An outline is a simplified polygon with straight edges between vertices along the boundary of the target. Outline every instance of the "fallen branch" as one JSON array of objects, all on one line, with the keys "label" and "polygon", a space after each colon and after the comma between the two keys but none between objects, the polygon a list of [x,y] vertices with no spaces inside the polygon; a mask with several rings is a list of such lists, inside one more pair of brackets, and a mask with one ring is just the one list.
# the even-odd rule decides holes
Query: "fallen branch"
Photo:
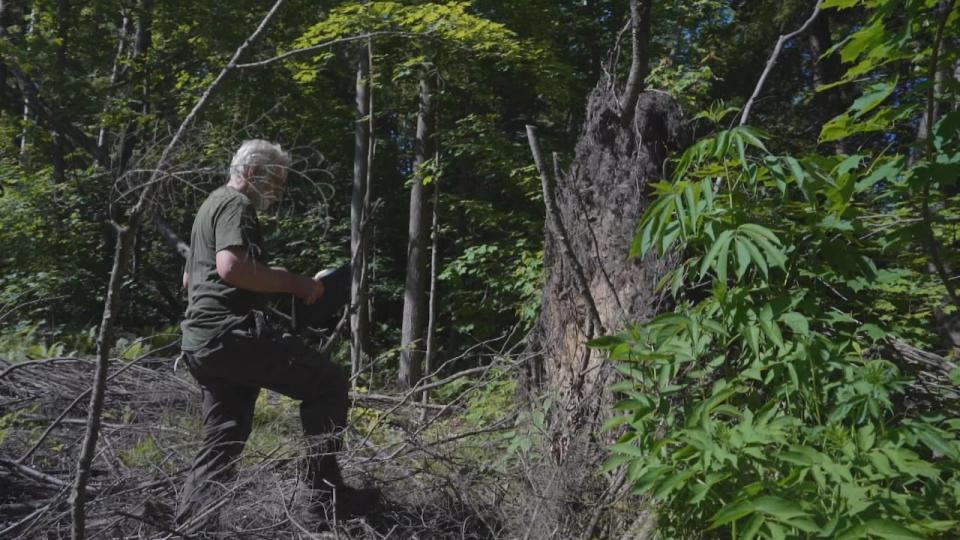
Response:
[{"label": "fallen branch", "polygon": [[[89,395],[93,388],[89,388],[77,396],[45,430],[38,439],[17,461],[19,463],[26,461],[40,446],[50,434],[55,427],[60,424],[73,409],[85,396]],[[110,381],[138,364],[136,363],[148,356],[145,354],[134,360],[108,377],[105,381]],[[153,354],[159,351],[172,346],[172,344],[153,351],[148,354]]]},{"label": "fallen branch", "polygon": [[351,400],[362,403],[366,403],[383,402],[420,408],[426,410],[445,410],[446,406],[442,405],[426,403],[401,397],[392,396],[380,394],[375,394],[352,392],[349,395]]},{"label": "fallen branch", "polygon": [[[37,482],[62,488],[70,487],[70,483],[48,474],[42,472],[12,460],[0,458],[0,466],[4,467],[18,474],[23,477]],[[86,489],[87,494],[95,494],[98,492],[90,487]]]},{"label": "fallen branch", "polygon": [[92,362],[91,360],[75,357],[56,357],[52,358],[11,364],[0,373],[0,380],[13,371],[24,368],[31,367],[59,362]]}]

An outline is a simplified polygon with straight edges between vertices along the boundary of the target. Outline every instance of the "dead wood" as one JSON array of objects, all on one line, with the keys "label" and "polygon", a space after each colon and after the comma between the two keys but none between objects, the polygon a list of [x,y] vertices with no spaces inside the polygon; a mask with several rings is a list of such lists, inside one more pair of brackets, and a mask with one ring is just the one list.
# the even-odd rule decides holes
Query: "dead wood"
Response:
[{"label": "dead wood", "polygon": [[758,81],[752,94],[743,109],[740,125],[747,124],[752,107],[762,90],[769,75],[777,61],[784,44],[795,37],[805,32],[813,23],[820,13],[821,10],[822,0],[818,0],[811,14],[801,27],[790,33],[779,36],[778,40]]},{"label": "dead wood", "polygon": [[[630,123],[623,124],[615,85],[607,79],[600,81],[588,99],[586,117],[570,167],[558,177],[555,196],[558,221],[564,224],[570,249],[581,268],[564,255],[567,249],[548,221],[544,260],[546,274],[541,312],[527,343],[534,359],[528,367],[528,389],[550,405],[545,461],[537,466],[529,478],[530,496],[542,500],[524,518],[533,531],[555,530],[554,537],[570,537],[592,533],[584,528],[603,530],[600,536],[618,531],[606,514],[583,524],[576,518],[623,495],[621,490],[611,490],[609,480],[598,475],[611,435],[599,433],[599,427],[612,412],[615,396],[608,389],[618,376],[603,354],[587,347],[588,340],[602,333],[616,333],[670,308],[670,303],[655,287],[675,263],[672,256],[631,259],[629,253],[636,225],[650,198],[649,184],[668,176],[668,157],[685,147],[689,138],[682,112],[674,99],[662,91],[639,92]],[[589,299],[595,301],[597,323]],[[561,471],[553,483],[553,470]],[[581,292],[585,280],[587,295]]]},{"label": "dead wood", "polygon": [[[357,422],[346,438],[347,448],[339,458],[350,483],[379,485],[388,497],[383,513],[373,518],[339,523],[336,529],[341,538],[478,538],[517,537],[504,531],[502,504],[515,473],[499,467],[489,456],[503,456],[503,436],[517,428],[517,410],[511,410],[483,425],[470,424],[453,413],[466,410],[470,399],[488,385],[493,372],[503,373],[522,364],[498,351],[503,359],[487,368],[429,374],[419,386],[400,396],[361,393],[357,413],[378,417],[377,423]],[[150,356],[131,364],[113,360],[107,376],[112,380],[105,393],[102,442],[91,466],[87,508],[87,533],[89,538],[178,537],[162,509],[175,506],[176,493],[200,440],[197,389],[186,370],[172,371],[173,359]],[[15,370],[1,363],[0,398],[2,402],[20,401],[6,437],[0,443],[0,530],[4,538],[55,537],[70,527],[71,517],[68,500],[75,450],[82,441],[86,420],[74,410],[58,421],[39,446],[36,435],[67,410],[77,396],[88,390],[96,362],[80,358],[59,358],[21,364]],[[283,415],[259,422],[240,464],[239,478],[225,486],[225,495],[206,510],[219,514],[223,532],[214,538],[287,538],[305,535],[287,515],[298,488],[297,457],[305,453],[296,412],[273,395],[267,395],[268,411],[284,411]],[[460,380],[465,389],[449,403],[430,403],[426,419],[419,412],[424,405],[416,399],[424,387],[434,388]],[[37,448],[22,465],[14,459],[36,444]]]}]

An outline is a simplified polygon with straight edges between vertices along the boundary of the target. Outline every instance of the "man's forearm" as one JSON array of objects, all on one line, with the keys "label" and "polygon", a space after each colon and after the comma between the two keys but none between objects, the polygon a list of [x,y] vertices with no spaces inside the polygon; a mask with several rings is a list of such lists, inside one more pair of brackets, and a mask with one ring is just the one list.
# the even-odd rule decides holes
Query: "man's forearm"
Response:
[{"label": "man's forearm", "polygon": [[251,258],[244,258],[231,266],[229,271],[221,276],[227,283],[241,289],[264,293],[296,293],[301,276],[282,268],[274,268],[259,262]]},{"label": "man's forearm", "polygon": [[263,293],[289,293],[293,294],[308,304],[312,303],[323,294],[323,285],[321,281],[313,279],[307,276],[297,274],[280,267],[271,267],[257,261],[246,253],[236,248],[218,251],[216,258],[216,267],[218,275],[227,283],[236,287],[246,290]]}]

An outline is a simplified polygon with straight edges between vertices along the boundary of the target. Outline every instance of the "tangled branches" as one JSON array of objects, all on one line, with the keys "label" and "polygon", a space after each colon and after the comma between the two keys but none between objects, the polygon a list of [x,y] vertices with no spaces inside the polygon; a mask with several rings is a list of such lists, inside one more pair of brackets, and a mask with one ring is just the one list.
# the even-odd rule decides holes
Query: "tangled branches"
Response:
[{"label": "tangled branches", "polygon": [[[349,484],[381,487],[387,503],[375,516],[336,524],[332,533],[344,538],[496,538],[504,535],[507,517],[499,507],[510,500],[512,472],[501,458],[516,434],[518,415],[516,409],[470,411],[489,388],[513,379],[512,370],[520,361],[493,356],[484,366],[426,380],[407,395],[355,394],[346,450],[339,457]],[[113,361],[106,393],[102,441],[98,448],[88,489],[88,538],[186,538],[171,526],[174,501],[199,440],[198,392],[188,373],[173,370],[174,360],[156,351],[131,362]],[[65,356],[17,364],[0,361],[0,534],[5,538],[61,537],[70,534],[69,491],[76,453],[86,427],[79,404],[87,396],[94,360]],[[317,537],[297,521],[298,458],[305,453],[292,400],[264,392],[258,402],[254,432],[241,459],[238,476],[225,490],[227,495],[211,503],[220,514],[220,534],[225,538]],[[425,405],[416,399],[425,387],[433,388],[439,402]]]}]

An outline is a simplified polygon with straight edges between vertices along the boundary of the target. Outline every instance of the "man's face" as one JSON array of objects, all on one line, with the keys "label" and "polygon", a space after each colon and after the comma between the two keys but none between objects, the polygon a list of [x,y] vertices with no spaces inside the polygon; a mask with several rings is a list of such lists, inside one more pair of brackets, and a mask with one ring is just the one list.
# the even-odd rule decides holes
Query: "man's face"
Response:
[{"label": "man's face", "polygon": [[287,180],[287,172],[284,170],[275,175],[271,175],[268,179],[256,186],[256,190],[257,194],[255,202],[256,206],[259,211],[265,211],[274,203],[281,199]]}]

